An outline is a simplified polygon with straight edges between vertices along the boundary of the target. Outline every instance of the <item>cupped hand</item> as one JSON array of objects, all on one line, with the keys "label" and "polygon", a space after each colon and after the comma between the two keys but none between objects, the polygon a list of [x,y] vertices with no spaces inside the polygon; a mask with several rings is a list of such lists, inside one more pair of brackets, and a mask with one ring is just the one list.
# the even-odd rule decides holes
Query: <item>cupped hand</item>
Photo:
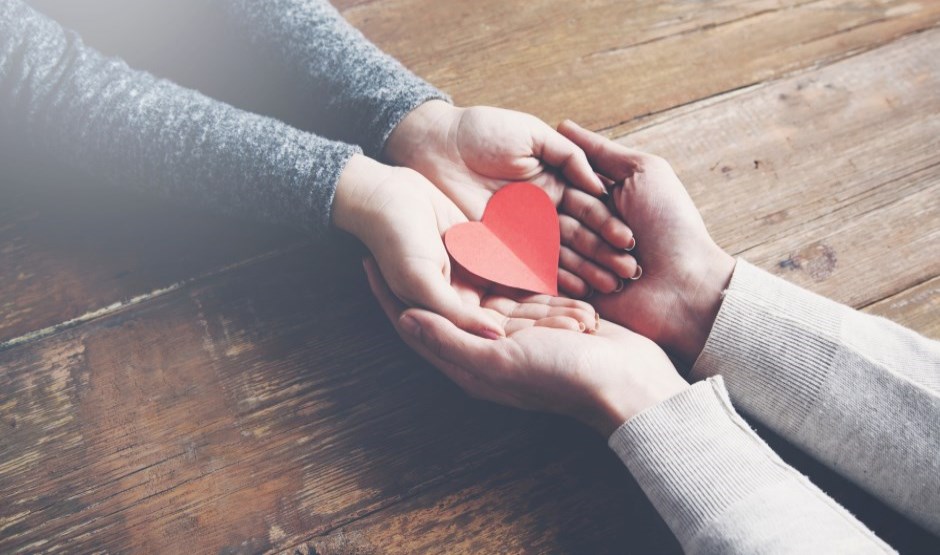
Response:
[{"label": "cupped hand", "polygon": [[542,187],[559,207],[562,243],[559,277],[560,288],[574,296],[584,296],[591,290],[611,292],[623,288],[623,280],[633,277],[636,271],[635,260],[626,250],[633,245],[630,229],[618,218],[611,218],[608,208],[598,197],[605,194],[604,186],[592,169],[582,150],[536,117],[519,112],[489,107],[456,108],[442,101],[429,101],[413,111],[395,129],[386,144],[385,155],[393,162],[420,172],[436,185],[471,219],[480,220],[490,196],[509,182],[528,181]]},{"label": "cupped hand", "polygon": [[[484,337],[494,338],[504,336],[507,319],[481,305],[486,285],[453,268],[442,241],[442,234],[451,226],[467,221],[462,212],[426,179],[413,170],[388,166],[357,154],[350,160],[340,178],[334,202],[333,221],[336,226],[357,236],[373,254],[395,295],[410,306],[423,307],[443,315],[462,329]],[[549,307],[549,297],[532,300],[517,309],[528,314],[541,314],[539,324],[584,331],[596,326],[596,314],[591,306],[575,300],[557,300]]]},{"label": "cupped hand", "polygon": [[712,240],[698,211],[683,185],[669,164],[663,158],[633,150],[566,120],[558,127],[560,132],[584,150],[596,172],[614,183],[613,203],[618,213],[635,231],[637,246],[635,254],[642,268],[642,279],[630,282],[621,292],[591,299],[602,315],[654,340],[690,365],[702,350],[720,306],[722,292],[727,286],[736,262]]},{"label": "cupped hand", "polygon": [[513,299],[496,296],[485,297],[482,305],[506,317],[507,336],[496,340],[483,339],[463,331],[441,316],[425,310],[407,308],[394,297],[375,264],[366,263],[369,284],[386,314],[404,341],[473,397],[528,410],[552,412],[574,417],[594,428],[607,437],[622,424],[643,410],[659,403],[684,390],[688,385],[678,374],[665,353],[653,342],[610,322],[601,321],[595,334],[574,333],[569,330],[542,326]]}]

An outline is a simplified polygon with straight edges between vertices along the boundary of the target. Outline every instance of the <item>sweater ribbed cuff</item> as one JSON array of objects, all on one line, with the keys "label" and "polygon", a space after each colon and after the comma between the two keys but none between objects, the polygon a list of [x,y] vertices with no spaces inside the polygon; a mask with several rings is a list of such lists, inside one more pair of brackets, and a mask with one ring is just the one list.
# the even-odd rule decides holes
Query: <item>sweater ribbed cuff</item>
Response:
[{"label": "sweater ribbed cuff", "polygon": [[637,415],[617,429],[607,442],[624,463],[682,544],[687,547],[702,529],[733,505],[765,486],[776,484],[787,479],[787,467],[735,412],[720,376],[696,384],[685,391]]},{"label": "sweater ribbed cuff", "polygon": [[[362,146],[365,153],[378,159],[384,159],[384,151],[385,145],[392,132],[405,117],[421,105],[432,100],[442,100],[452,104],[452,98],[412,74],[408,82],[409,86],[401,89],[397,97],[378,108],[369,128],[368,136],[364,137],[362,141]],[[402,72],[408,72],[404,68]]]},{"label": "sweater ribbed cuff", "polygon": [[735,270],[713,327],[702,352],[690,373],[693,380],[719,375],[724,376],[731,397],[742,410],[767,422],[774,421],[774,428],[788,436],[798,431],[808,413],[814,405],[838,347],[839,330],[843,306],[791,284],[738,258]]}]

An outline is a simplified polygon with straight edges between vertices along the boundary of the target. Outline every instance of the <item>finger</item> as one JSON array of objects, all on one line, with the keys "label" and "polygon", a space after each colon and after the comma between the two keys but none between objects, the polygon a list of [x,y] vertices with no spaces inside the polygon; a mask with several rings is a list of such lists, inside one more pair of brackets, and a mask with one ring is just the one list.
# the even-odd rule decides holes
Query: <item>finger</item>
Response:
[{"label": "finger", "polygon": [[568,317],[558,316],[551,316],[534,321],[534,326],[566,330],[581,333],[588,331],[593,333],[596,325],[593,321],[590,326],[585,326],[583,323]]},{"label": "finger", "polygon": [[582,279],[573,273],[563,268],[559,268],[558,273],[558,284],[561,291],[574,298],[588,298],[593,291],[591,287]]},{"label": "finger", "polygon": [[561,267],[573,273],[582,279],[591,287],[597,291],[605,294],[619,291],[623,286],[623,280],[607,270],[586,259],[567,246],[562,246],[560,250],[560,263]]},{"label": "finger", "polygon": [[596,195],[602,195],[606,192],[603,184],[591,166],[584,152],[571,141],[546,125],[545,134],[541,143],[541,149],[536,155],[546,163],[560,170],[562,174],[572,185],[588,193]]},{"label": "finger", "polygon": [[581,309],[589,311],[593,310],[593,306],[589,303],[582,300],[558,296],[553,296],[545,294],[531,293],[518,293],[515,295],[504,295],[520,303],[524,303],[528,302],[533,303],[547,304],[551,306],[575,308]]},{"label": "finger", "polygon": [[504,330],[480,307],[466,302],[441,273],[417,271],[411,273],[407,280],[410,291],[407,299],[422,307],[439,314],[451,321],[462,329],[478,335],[492,339],[505,336]]},{"label": "finger", "polygon": [[404,312],[398,321],[399,327],[404,336],[410,338],[425,351],[440,362],[451,364],[478,375],[494,368],[487,362],[496,359],[498,346],[503,340],[493,341],[476,336],[461,329],[445,317],[426,310],[410,309]]},{"label": "finger", "polygon": [[560,219],[562,243],[575,251],[582,256],[612,271],[622,278],[629,278],[634,275],[636,267],[636,260],[632,255],[622,250],[616,250],[590,230],[582,226],[573,218],[563,215]]},{"label": "finger", "polygon": [[558,126],[558,131],[581,149],[586,155],[595,170],[614,181],[620,181],[632,175],[639,166],[638,158],[642,153],[626,147],[584,128],[569,120],[565,120]]},{"label": "finger", "polygon": [[520,331],[533,327],[547,327],[557,329],[561,329],[578,332],[584,331],[582,323],[573,318],[562,316],[553,316],[536,320],[521,318],[507,318],[504,327],[508,337]]},{"label": "finger", "polygon": [[601,200],[576,189],[566,188],[562,198],[561,210],[572,218],[597,234],[614,247],[625,250],[632,248],[635,243],[632,231],[622,219],[613,213],[609,207]]},{"label": "finger", "polygon": [[596,325],[595,310],[585,303],[586,307],[552,306],[548,304],[533,302],[525,302],[521,303],[505,297],[492,297],[485,300],[483,306],[505,316],[509,319],[522,319],[534,321],[552,317],[571,319],[575,328],[581,327],[581,331],[592,328]]}]

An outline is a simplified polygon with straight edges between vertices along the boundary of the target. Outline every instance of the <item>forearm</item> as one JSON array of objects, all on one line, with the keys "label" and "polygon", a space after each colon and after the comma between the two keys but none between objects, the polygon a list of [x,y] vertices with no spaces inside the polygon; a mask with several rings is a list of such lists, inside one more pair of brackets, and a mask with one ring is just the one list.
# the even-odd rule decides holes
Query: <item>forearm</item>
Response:
[{"label": "forearm", "polygon": [[335,126],[338,138],[361,145],[367,155],[381,157],[386,141],[399,122],[416,107],[432,99],[447,99],[446,95],[416,76],[391,57],[383,53],[354,28],[325,0],[238,0],[220,4],[232,16],[238,27],[248,33],[257,44],[268,50],[297,75],[297,85],[309,92],[311,116],[316,120],[330,120],[341,123]]},{"label": "forearm", "polygon": [[892,550],[846,511],[778,457],[747,425],[734,411],[720,377],[698,384],[632,418],[611,435],[609,444],[622,460],[676,536],[687,553],[886,553]]},{"label": "forearm", "polygon": [[19,1],[11,0],[0,6],[0,119],[45,153],[65,159],[119,184],[142,188],[182,202],[319,232],[328,228],[333,195],[338,178],[348,159],[359,149],[308,134],[271,119],[247,113],[129,67],[119,60],[108,59],[86,46],[74,35]]},{"label": "forearm", "polygon": [[799,288],[739,260],[706,345],[692,371],[695,379],[720,374],[726,381],[732,400],[744,411],[912,519],[936,533],[940,531],[940,481],[940,393],[940,348],[937,344],[886,320],[863,314]]}]

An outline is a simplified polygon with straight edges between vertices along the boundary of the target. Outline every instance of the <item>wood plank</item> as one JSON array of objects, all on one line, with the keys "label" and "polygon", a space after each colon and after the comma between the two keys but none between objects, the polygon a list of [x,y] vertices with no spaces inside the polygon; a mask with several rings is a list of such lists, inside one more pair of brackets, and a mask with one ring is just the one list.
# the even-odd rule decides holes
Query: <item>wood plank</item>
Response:
[{"label": "wood plank", "polygon": [[392,0],[351,6],[342,13],[364,34],[428,80],[452,94],[458,103],[497,105],[531,112],[553,124],[569,117],[591,128],[607,128],[648,113],[654,113],[831,61],[934,25],[940,20],[940,4],[935,2],[826,0],[708,2],[581,2],[575,7],[563,0],[542,0],[523,4],[486,0],[471,3],[429,2],[421,0]]},{"label": "wood plank", "polygon": [[15,177],[6,173],[0,191],[0,347],[32,333],[75,319],[92,317],[103,309],[130,301],[136,297],[145,298],[196,276],[208,274],[250,258],[305,242],[304,237],[285,229],[227,218],[131,192],[110,189],[89,178],[56,169],[48,171],[30,169]]},{"label": "wood plank", "polygon": [[874,303],[864,308],[865,312],[885,317],[913,329],[917,330],[924,335],[940,341],[940,284],[940,275],[902,292]]},{"label": "wood plank", "polygon": [[65,549],[69,551],[242,552],[288,546],[478,467],[496,465],[510,448],[533,450],[548,442],[535,417],[471,401],[437,372],[423,364],[401,344],[370,297],[357,258],[309,249],[253,265],[170,293],[145,304],[0,354],[0,552]]},{"label": "wood plank", "polygon": [[296,546],[286,552],[331,555],[355,553],[495,553],[508,554],[563,553],[654,553],[662,555],[683,553],[676,540],[624,467],[600,439],[586,430],[560,425],[557,430],[564,449],[553,449],[549,445],[535,453],[519,453],[503,467],[483,476],[471,476],[443,486]]},{"label": "wood plank", "polygon": [[[508,466],[474,481],[472,476],[457,482],[455,487],[441,487],[297,545],[284,553],[330,555],[354,553],[502,553],[506,554],[565,553],[631,553],[682,554],[681,549],[661,520],[651,517],[653,509],[635,482],[624,482],[627,472],[605,447],[595,443],[556,454],[521,455]],[[777,453],[835,499],[902,554],[933,555],[936,550],[936,537],[921,529],[759,425],[752,424]],[[586,442],[562,431],[565,444]]]},{"label": "wood plank", "polygon": [[[661,154],[672,162],[703,214],[711,232],[719,244],[809,288],[858,307],[893,294],[938,274],[940,259],[938,200],[940,196],[940,97],[928,91],[940,90],[940,30],[930,30],[887,46],[802,75],[707,103],[702,109],[689,109],[621,138],[622,143]],[[642,230],[637,230],[638,243],[642,246]]]},{"label": "wood plank", "polygon": [[[829,229],[800,229],[785,237],[759,245],[742,253],[745,258],[802,286],[849,305],[860,307],[890,296],[940,274],[940,190],[940,170],[932,174],[932,187],[906,197],[880,209],[871,211],[841,222],[835,218]],[[934,305],[933,319],[940,318]],[[861,238],[875,238],[872,242]]]}]

